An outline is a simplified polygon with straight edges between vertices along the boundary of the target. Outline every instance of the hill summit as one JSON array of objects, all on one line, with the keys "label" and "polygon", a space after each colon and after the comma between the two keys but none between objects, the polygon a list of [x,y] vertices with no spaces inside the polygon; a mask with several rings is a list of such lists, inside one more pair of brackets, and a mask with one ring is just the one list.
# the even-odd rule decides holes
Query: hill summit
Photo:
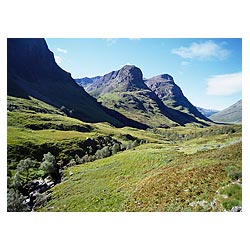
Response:
[{"label": "hill summit", "polygon": [[135,91],[141,89],[149,89],[144,83],[141,70],[137,67],[133,65],[126,65],[119,70],[108,73],[103,76],[99,77],[76,79],[76,82],[80,85],[84,86],[85,90],[89,93],[96,97],[111,92],[131,91]]},{"label": "hill summit", "polygon": [[181,89],[174,81],[173,77],[167,74],[163,74],[161,75],[155,76],[149,79],[145,80],[145,84],[153,91],[155,92],[157,96],[161,99],[166,106],[185,112],[193,116],[201,119],[207,121],[209,121],[209,119],[199,112],[197,108],[193,105],[191,103],[184,95]]}]

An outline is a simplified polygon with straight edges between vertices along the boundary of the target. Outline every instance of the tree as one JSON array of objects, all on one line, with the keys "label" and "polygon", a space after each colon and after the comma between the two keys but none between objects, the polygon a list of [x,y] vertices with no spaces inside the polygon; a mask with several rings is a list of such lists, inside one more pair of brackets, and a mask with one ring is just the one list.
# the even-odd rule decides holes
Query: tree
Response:
[{"label": "tree", "polygon": [[77,153],[75,156],[75,160],[76,164],[74,165],[78,164],[82,164],[83,162],[82,157],[81,159]]},{"label": "tree", "polygon": [[43,160],[40,166],[40,167],[45,173],[46,174],[53,178],[53,180],[58,171],[58,168],[57,168],[55,156],[53,156],[49,151],[48,153],[43,155]]},{"label": "tree", "polygon": [[71,159],[69,163],[67,164],[69,167],[74,166],[77,164],[75,160],[76,159]]},{"label": "tree", "polygon": [[12,184],[15,190],[19,189],[18,190],[20,191],[23,188],[29,183],[30,179],[30,169],[31,169],[35,168],[36,164],[36,161],[30,159],[30,158],[26,158],[28,159],[22,160],[18,163],[15,175],[14,175],[12,180]]},{"label": "tree", "polygon": [[16,190],[10,189],[7,194],[7,211],[10,212],[20,212],[29,211],[29,207],[28,206],[25,202],[25,197],[20,193]]},{"label": "tree", "polygon": [[120,145],[117,143],[115,143],[112,147],[112,154],[115,154],[120,151]]}]

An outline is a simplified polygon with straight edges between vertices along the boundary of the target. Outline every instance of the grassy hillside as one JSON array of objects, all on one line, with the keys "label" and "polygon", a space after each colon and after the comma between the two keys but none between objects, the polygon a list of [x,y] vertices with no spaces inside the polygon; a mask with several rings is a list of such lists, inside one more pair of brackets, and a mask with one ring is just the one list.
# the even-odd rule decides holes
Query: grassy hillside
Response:
[{"label": "grassy hillside", "polygon": [[[24,184],[20,191],[25,198],[32,190],[32,180],[47,177],[40,167],[44,154],[51,152],[55,158],[62,182],[42,195],[42,201],[34,209],[38,211],[201,211],[220,211],[229,210],[234,206],[241,206],[241,125],[198,127],[192,124],[185,127],[157,128],[142,130],[128,127],[116,128],[107,123],[101,123],[89,124],[67,116],[61,111],[33,98],[29,100],[20,98],[8,97],[8,189],[11,190],[21,161],[29,157],[36,162],[26,174],[22,173],[21,177]],[[210,202],[217,205],[210,206]]]},{"label": "grassy hillside", "polygon": [[149,97],[147,90],[143,91],[142,91],[110,93],[107,93],[99,97],[98,100],[100,102],[105,106],[109,108],[113,109],[123,114],[131,119],[135,120],[142,123],[147,124],[151,126],[169,126],[178,125],[176,123],[166,117],[162,112],[155,100]]},{"label": "grassy hillside", "polygon": [[68,168],[64,173],[63,182],[50,190],[47,205],[39,211],[220,211],[229,210],[234,206],[241,206],[241,136],[240,127],[235,127],[235,132],[217,134],[205,133],[200,137],[184,141],[179,139],[169,141],[163,140],[158,143],[151,143],[139,146],[135,149],[122,152],[110,157],[93,162]]}]

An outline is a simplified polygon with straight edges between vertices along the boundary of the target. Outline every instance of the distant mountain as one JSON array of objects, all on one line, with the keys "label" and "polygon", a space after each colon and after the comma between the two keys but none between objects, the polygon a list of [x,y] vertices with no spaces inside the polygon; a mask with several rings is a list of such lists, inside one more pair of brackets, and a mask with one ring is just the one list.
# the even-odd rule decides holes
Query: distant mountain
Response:
[{"label": "distant mountain", "polygon": [[210,116],[219,112],[219,110],[209,109],[202,108],[200,107],[196,107],[198,111],[202,114],[207,117],[211,117]]},{"label": "distant mountain", "polygon": [[237,123],[241,123],[242,121],[242,100],[239,100],[239,101],[227,108],[217,113],[210,116],[209,118],[214,121],[216,122],[220,122]]},{"label": "distant mountain", "polygon": [[88,86],[93,83],[101,77],[99,76],[98,76],[91,78],[87,77],[83,78],[78,78],[74,79],[76,83],[80,86],[84,88]]},{"label": "distant mountain", "polygon": [[[141,70],[137,67],[132,65],[126,65],[119,70],[111,72],[93,81],[92,83],[85,84],[84,89],[105,106],[115,110],[132,119],[150,126],[165,127],[167,126],[182,125],[189,123],[197,123],[205,125],[204,120],[208,120],[199,113],[200,117],[204,118],[203,121],[198,120],[195,116],[189,114],[165,105],[155,92],[150,89],[145,83]],[[81,79],[85,79],[85,83],[86,83],[86,77]]]},{"label": "distant mountain", "polygon": [[91,97],[84,89],[77,85],[69,73],[63,70],[56,64],[53,53],[49,49],[44,39],[36,38],[25,38],[17,39],[9,38],[7,52],[8,60],[7,65],[8,69],[7,78],[8,76],[7,94],[11,96],[26,98],[30,96],[34,97],[55,107],[62,109],[73,117],[74,117],[87,122],[108,122],[116,126],[134,126],[140,128],[146,128],[147,126],[131,120],[122,115],[108,109],[97,102],[95,98]]},{"label": "distant mountain", "polygon": [[196,107],[190,103],[190,102],[184,95],[181,89],[178,85],[175,84],[173,77],[167,74],[163,74],[151,78],[146,80],[145,79],[145,84],[153,91],[155,92],[158,97],[162,100],[165,105],[189,114],[197,118],[207,121],[209,121],[209,119],[198,111]]}]

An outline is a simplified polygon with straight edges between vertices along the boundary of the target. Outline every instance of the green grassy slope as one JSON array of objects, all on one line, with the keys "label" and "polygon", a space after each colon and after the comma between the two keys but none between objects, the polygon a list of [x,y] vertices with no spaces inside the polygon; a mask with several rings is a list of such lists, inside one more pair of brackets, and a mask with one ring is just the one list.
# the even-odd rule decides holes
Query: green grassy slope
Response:
[{"label": "green grassy slope", "polygon": [[163,114],[155,100],[149,97],[148,94],[149,91],[145,90],[141,91],[125,92],[121,92],[107,93],[99,97],[98,100],[100,102],[105,106],[109,108],[113,109],[119,112],[132,119],[151,126],[172,126],[178,124],[169,119]]},{"label": "green grassy slope", "polygon": [[[38,162],[42,160],[43,154],[50,152],[56,156],[56,162],[62,161],[64,166],[78,154],[81,158],[91,144],[95,150],[95,143],[102,143],[104,138],[108,138],[108,145],[118,142],[126,146],[130,142],[137,140],[145,143],[134,148],[119,152],[112,156],[75,166],[63,168],[62,182],[47,192],[50,196],[47,205],[36,211],[218,211],[229,210],[236,205],[241,206],[241,125],[219,126],[213,126],[202,128],[191,125],[184,127],[158,128],[143,130],[128,127],[116,128],[107,123],[101,123],[89,124],[67,116],[59,110],[35,99],[30,100],[10,97],[8,103],[8,176],[10,181],[14,174],[19,161],[30,157]],[[38,169],[33,169],[32,174],[33,178],[41,178],[42,172]],[[216,206],[212,208],[209,204],[216,201]]]},{"label": "green grassy slope", "polygon": [[[220,211],[229,210],[235,205],[241,206],[241,178],[236,179],[230,167],[239,174],[241,170],[241,133],[239,128],[237,132],[232,133],[203,136],[185,141],[181,140],[169,141],[161,140],[161,143],[153,143],[142,145],[133,150],[128,150],[107,158],[69,168],[64,173],[64,181],[50,190],[50,199],[47,205],[39,211]],[[195,147],[197,150],[189,151],[190,147]]]},{"label": "green grassy slope", "polygon": [[80,148],[85,146],[87,138],[97,138],[101,136],[110,136],[123,143],[127,143],[126,135],[133,136],[130,138],[145,140],[159,140],[155,134],[152,138],[144,135],[143,130],[134,129],[129,127],[117,128],[107,123],[86,123],[76,119],[67,116],[61,111],[45,103],[34,98],[27,99],[12,97],[8,97],[8,109],[7,113],[8,131],[8,136],[7,140],[8,146],[8,166],[13,169],[15,168],[18,162],[26,157],[32,157],[38,160],[41,160],[44,154],[50,151],[57,157],[63,157],[66,153],[69,154],[68,158],[72,157],[76,154],[84,154],[84,151]]}]

